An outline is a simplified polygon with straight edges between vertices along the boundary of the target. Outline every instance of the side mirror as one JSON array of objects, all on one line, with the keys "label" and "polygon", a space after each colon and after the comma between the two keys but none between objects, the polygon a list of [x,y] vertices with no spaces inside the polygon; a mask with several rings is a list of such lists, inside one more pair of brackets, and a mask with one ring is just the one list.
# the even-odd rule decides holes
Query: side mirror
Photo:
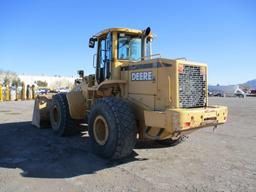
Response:
[{"label": "side mirror", "polygon": [[96,42],[95,38],[91,37],[89,40],[89,46],[90,48],[94,48],[95,44],[95,40]]},{"label": "side mirror", "polygon": [[151,28],[149,27],[147,27],[145,31],[144,29],[144,34],[143,34],[145,37],[149,35],[151,31]]},{"label": "side mirror", "polygon": [[80,78],[83,78],[84,76],[84,71],[82,70],[78,70],[78,72],[77,72]]},{"label": "side mirror", "polygon": [[75,84],[81,84],[81,81],[77,79],[75,80]]}]

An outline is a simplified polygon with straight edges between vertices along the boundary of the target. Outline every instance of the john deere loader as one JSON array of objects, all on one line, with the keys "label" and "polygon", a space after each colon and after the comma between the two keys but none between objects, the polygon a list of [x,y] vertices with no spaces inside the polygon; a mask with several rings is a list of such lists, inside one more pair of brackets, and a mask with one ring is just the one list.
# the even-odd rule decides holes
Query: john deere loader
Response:
[{"label": "john deere loader", "polygon": [[80,78],[76,80],[73,90],[65,94],[64,93],[42,96],[38,96],[35,102],[34,114],[32,123],[40,128],[45,123],[49,122],[54,132],[60,136],[64,136],[74,133],[77,129],[80,122],[87,122],[89,137],[94,152],[105,158],[118,159],[128,156],[132,152],[137,139],[147,139],[167,142],[171,144],[178,141],[181,136],[189,133],[200,128],[215,126],[225,123],[227,119],[228,111],[227,107],[223,106],[208,106],[207,73],[207,65],[202,63],[194,62],[183,59],[169,59],[163,58],[158,54],[152,54],[152,47],[153,35],[150,29],[142,30],[137,30],[125,28],[110,28],[92,36],[89,40],[89,48],[96,48],[96,53],[93,57],[93,65],[95,69],[95,74],[84,76],[83,71],[79,71]]}]

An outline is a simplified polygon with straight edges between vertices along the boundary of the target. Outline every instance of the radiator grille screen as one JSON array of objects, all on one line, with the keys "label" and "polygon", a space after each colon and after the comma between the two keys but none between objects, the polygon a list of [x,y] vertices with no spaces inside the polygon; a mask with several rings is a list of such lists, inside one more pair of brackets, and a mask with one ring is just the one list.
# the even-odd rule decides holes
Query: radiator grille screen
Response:
[{"label": "radiator grille screen", "polygon": [[198,66],[194,66],[184,65],[183,71],[179,74],[179,97],[180,107],[183,108],[202,107],[206,105],[206,97],[205,93],[206,87],[206,83],[205,76],[200,74],[200,67]]}]

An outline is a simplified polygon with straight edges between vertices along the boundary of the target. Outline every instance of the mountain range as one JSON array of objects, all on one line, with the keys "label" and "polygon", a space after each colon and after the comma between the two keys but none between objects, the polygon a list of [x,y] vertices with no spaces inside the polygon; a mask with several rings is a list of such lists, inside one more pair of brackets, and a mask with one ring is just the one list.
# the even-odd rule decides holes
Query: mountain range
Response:
[{"label": "mountain range", "polygon": [[[254,79],[249,81],[248,81],[244,83],[238,84],[236,85],[239,85],[247,87],[247,86],[252,89],[256,89],[256,79]],[[221,87],[232,87],[235,85],[224,85],[226,86],[220,85],[211,85],[210,83],[209,88],[215,88],[220,86]]]},{"label": "mountain range", "polygon": [[248,81],[247,82],[243,84],[247,85],[251,87],[249,88],[256,89],[256,79]]}]

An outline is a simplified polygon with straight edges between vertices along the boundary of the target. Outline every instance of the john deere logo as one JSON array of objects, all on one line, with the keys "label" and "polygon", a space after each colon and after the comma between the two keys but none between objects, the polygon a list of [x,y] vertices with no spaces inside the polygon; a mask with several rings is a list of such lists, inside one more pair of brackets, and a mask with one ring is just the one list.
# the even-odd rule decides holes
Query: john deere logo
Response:
[{"label": "john deere logo", "polygon": [[153,80],[153,76],[152,72],[132,72],[131,75],[131,80],[134,81],[151,81]]}]

